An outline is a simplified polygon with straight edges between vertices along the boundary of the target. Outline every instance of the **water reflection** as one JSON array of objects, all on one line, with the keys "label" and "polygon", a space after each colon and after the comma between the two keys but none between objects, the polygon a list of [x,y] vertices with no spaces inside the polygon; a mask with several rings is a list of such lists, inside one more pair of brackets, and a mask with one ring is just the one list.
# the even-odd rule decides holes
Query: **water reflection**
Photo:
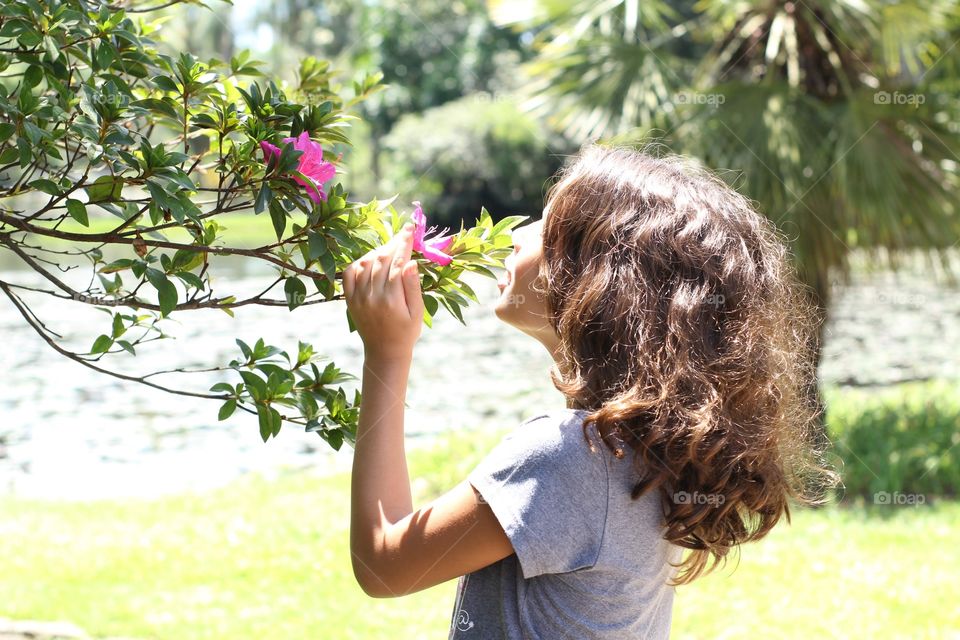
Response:
[{"label": "water reflection", "polygon": [[[25,495],[76,498],[155,494],[215,487],[249,471],[273,473],[292,467],[328,471],[349,469],[352,450],[347,446],[335,454],[319,437],[286,425],[277,439],[262,443],[255,417],[238,412],[224,424],[216,421],[217,402],[172,395],[97,374],[54,353],[24,322],[6,298],[0,305],[0,329],[5,340],[0,362],[5,373],[0,390],[0,490]],[[465,309],[466,327],[441,310],[432,330],[425,328],[416,349],[408,393],[407,423],[408,447],[417,447],[439,431],[509,427],[535,412],[564,404],[548,378],[549,357],[539,344],[498,321],[491,311],[498,292],[492,280],[468,277],[483,304]],[[859,280],[836,295],[820,374],[828,384],[871,385],[934,377],[960,378],[960,293],[916,277],[899,279],[883,274]],[[299,339],[309,341],[346,371],[359,374],[362,350],[358,335],[347,332],[342,301],[296,309],[248,306],[236,309],[235,319],[216,309],[177,314],[163,328],[175,338],[142,345],[138,357],[106,357],[101,364],[133,375],[177,367],[204,368],[237,357],[236,336],[251,343],[260,337],[293,353]],[[110,318],[96,309],[27,292],[24,297],[36,312],[76,350],[88,350],[93,337],[108,330]],[[239,295],[259,293],[272,279],[273,272],[244,261],[219,260],[215,283]],[[204,391],[224,374],[165,375],[166,385]],[[5,270],[0,278],[22,284],[47,286],[35,273]],[[82,287],[90,271],[82,267],[62,276]]]},{"label": "water reflection", "polygon": [[[274,471],[293,466],[329,470],[350,468],[350,447],[335,453],[319,437],[287,424],[277,439],[262,443],[255,416],[238,412],[224,424],[216,421],[217,402],[166,394],[139,384],[102,376],[56,354],[24,322],[10,302],[0,305],[0,324],[7,347],[2,356],[3,370],[10,372],[0,390],[0,490],[35,496],[86,497],[160,493],[214,487],[249,471]],[[562,398],[551,386],[547,375],[550,359],[541,346],[499,322],[491,311],[498,290],[490,279],[467,278],[484,304],[465,310],[466,328],[442,310],[417,345],[408,393],[407,428],[411,448],[442,430],[484,428],[514,423],[540,407],[563,406]],[[299,308],[292,313],[282,307],[247,306],[235,309],[235,319],[218,310],[204,309],[172,316],[163,329],[175,338],[138,346],[138,357],[109,356],[100,361],[106,367],[135,375],[178,367],[203,368],[237,357],[236,336],[252,344],[258,337],[295,354],[298,339],[308,341],[345,370],[359,375],[363,349],[358,335],[347,332],[342,301]],[[109,330],[109,317],[93,308],[26,291],[23,298],[74,350],[87,350],[94,336]],[[237,261],[217,274],[231,294],[256,294],[272,281],[272,271],[253,269]],[[162,375],[155,380],[168,386],[203,391],[226,377],[221,373]],[[22,284],[45,286],[37,274],[5,271],[1,278]]]}]

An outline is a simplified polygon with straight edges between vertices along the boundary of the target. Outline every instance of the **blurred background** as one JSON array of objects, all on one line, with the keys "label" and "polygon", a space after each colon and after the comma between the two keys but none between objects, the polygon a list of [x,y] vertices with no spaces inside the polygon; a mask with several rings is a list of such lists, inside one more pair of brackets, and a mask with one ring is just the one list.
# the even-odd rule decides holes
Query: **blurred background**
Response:
[{"label": "blurred background", "polygon": [[[167,9],[162,46],[222,60],[248,48],[269,74],[290,80],[304,55],[331,60],[345,83],[367,71],[380,70],[388,87],[362,105],[344,153],[344,184],[355,201],[397,195],[400,209],[419,199],[433,225],[471,225],[484,206],[494,215],[539,215],[550,176],[585,142],[650,143],[700,159],[753,199],[790,239],[801,275],[825,311],[819,369],[827,432],[846,486],[829,508],[801,512],[715,574],[677,592],[675,638],[794,637],[960,638],[957,535],[960,525],[960,294],[955,277],[960,270],[960,10],[956,1],[862,2],[678,0],[576,2],[251,0]],[[94,637],[178,638],[437,638],[451,625],[453,582],[402,599],[371,601],[353,581],[348,542],[350,448],[335,453],[316,436],[287,429],[265,446],[253,418],[217,422],[211,406],[100,378],[50,352],[9,305],[0,307],[4,371],[15,371],[0,388],[0,620],[0,627],[60,637],[83,629]],[[564,406],[548,377],[549,358],[541,347],[494,318],[495,284],[470,280],[482,303],[464,310],[466,327],[442,312],[417,346],[406,410],[412,481],[419,501],[430,500],[461,480],[509,428],[545,408]],[[269,335],[282,346],[307,336],[345,371],[360,372],[360,339],[346,331],[342,307],[335,303],[296,310],[244,307],[234,320],[214,310],[171,328],[177,348],[141,352],[129,371],[201,366],[231,357],[235,339]],[[40,315],[71,318],[59,328],[68,340],[88,341],[103,317],[38,299]],[[236,289],[256,291],[271,277],[237,261],[229,273]],[[27,284],[34,277],[0,255],[0,271]],[[270,236],[269,226],[247,230],[250,243]],[[35,621],[77,624],[52,630]]]}]

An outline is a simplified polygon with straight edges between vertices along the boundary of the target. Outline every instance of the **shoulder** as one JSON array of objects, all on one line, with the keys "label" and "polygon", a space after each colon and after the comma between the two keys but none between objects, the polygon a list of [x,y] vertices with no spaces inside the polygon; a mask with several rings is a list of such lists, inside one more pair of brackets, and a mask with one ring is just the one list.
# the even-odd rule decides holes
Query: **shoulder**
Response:
[{"label": "shoulder", "polygon": [[595,444],[592,451],[584,436],[582,424],[586,412],[567,409],[557,409],[534,415],[513,428],[467,477],[490,506],[511,541],[526,578],[546,573],[561,573],[592,566],[598,558],[609,509],[609,473],[600,447]]},{"label": "shoulder", "polygon": [[[583,424],[583,419],[590,412],[578,409],[553,409],[528,418],[507,434],[507,438],[513,438],[540,444],[542,449],[558,451],[591,453],[589,445],[584,433]],[[596,450],[599,438],[590,438]]]},{"label": "shoulder", "polygon": [[572,478],[592,477],[596,479],[606,479],[608,471],[602,444],[592,429],[587,432],[591,435],[589,443],[584,433],[583,419],[589,413],[585,410],[553,409],[528,418],[507,433],[500,444],[499,452],[514,458],[515,463],[529,466],[531,474],[535,468],[556,475],[566,475]]}]

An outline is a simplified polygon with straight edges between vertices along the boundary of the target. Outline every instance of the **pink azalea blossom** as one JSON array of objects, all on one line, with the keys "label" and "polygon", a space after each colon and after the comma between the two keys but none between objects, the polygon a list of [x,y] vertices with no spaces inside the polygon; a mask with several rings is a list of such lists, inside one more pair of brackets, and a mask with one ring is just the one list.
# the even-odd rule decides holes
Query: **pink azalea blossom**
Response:
[{"label": "pink azalea blossom", "polygon": [[[413,201],[415,208],[412,215],[412,220],[415,226],[413,249],[417,250],[426,258],[441,265],[447,265],[452,261],[452,257],[443,252],[455,241],[452,235],[439,235],[425,240],[424,236],[427,232],[426,223],[426,217],[423,212],[419,201]],[[433,231],[436,227],[431,227],[429,231]]]},{"label": "pink azalea blossom", "polygon": [[[323,160],[322,146],[318,143],[311,140],[308,133],[304,131],[296,138],[289,137],[283,139],[284,144],[292,142],[295,149],[303,152],[299,158],[297,171],[304,176],[306,180],[298,175],[293,176],[294,180],[305,188],[308,196],[315,204],[327,198],[322,185],[335,177],[335,165]],[[261,147],[267,160],[279,160],[281,149],[266,141],[261,141]]]}]

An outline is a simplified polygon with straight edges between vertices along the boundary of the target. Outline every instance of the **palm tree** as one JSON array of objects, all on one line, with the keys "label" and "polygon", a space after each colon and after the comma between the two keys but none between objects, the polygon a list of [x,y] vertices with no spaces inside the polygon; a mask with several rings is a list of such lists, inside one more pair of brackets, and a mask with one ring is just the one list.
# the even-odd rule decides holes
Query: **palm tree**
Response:
[{"label": "palm tree", "polygon": [[727,175],[791,238],[799,272],[822,310],[829,302],[831,277],[848,278],[852,250],[864,249],[873,262],[896,268],[899,257],[913,249],[935,250],[926,254],[946,265],[960,235],[960,138],[957,71],[960,66],[960,11],[957,0],[735,0],[681,1],[597,0],[581,2],[551,0],[533,4],[534,10],[519,14],[509,3],[493,2],[492,15],[533,32],[539,55],[528,69],[532,79],[527,104],[575,139],[658,139],[673,151],[698,157],[713,169],[736,169]]}]

